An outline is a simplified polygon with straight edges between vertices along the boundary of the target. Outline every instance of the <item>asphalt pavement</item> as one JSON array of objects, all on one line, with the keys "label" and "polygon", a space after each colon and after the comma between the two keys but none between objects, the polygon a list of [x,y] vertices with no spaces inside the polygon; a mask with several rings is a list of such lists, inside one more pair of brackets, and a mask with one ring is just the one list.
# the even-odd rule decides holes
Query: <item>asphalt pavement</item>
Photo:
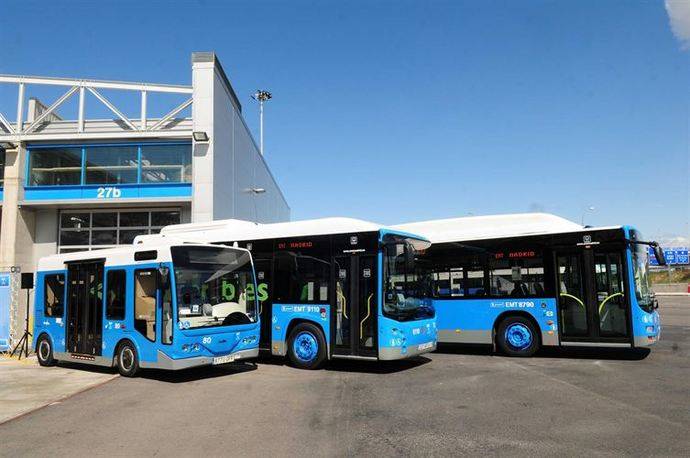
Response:
[{"label": "asphalt pavement", "polygon": [[484,347],[443,347],[442,351],[409,361],[386,363],[333,362],[323,371],[300,371],[276,361],[199,369],[176,373],[150,371],[135,379],[120,378],[0,425],[0,456],[80,456],[147,455],[176,456],[189,453],[197,456],[244,455],[366,456],[487,454],[494,455],[690,455],[690,297],[662,297],[661,310],[664,327],[661,341],[651,352],[586,350],[548,350],[526,360],[493,355]]}]

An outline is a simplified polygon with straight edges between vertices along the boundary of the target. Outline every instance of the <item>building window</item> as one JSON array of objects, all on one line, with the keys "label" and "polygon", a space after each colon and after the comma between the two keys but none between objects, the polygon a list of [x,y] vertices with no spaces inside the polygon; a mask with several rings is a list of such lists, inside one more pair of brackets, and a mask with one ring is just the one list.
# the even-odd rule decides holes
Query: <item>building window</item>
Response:
[{"label": "building window", "polygon": [[64,302],[65,280],[64,274],[53,274],[44,276],[44,317],[62,317],[64,312]]},{"label": "building window", "polygon": [[26,186],[100,185],[143,184],[187,183],[192,181],[192,145],[188,143],[183,144],[172,143],[168,144],[128,144],[107,146],[103,145],[92,145],[61,147],[29,147],[29,175]]},{"label": "building window", "polygon": [[137,184],[138,162],[138,146],[95,147],[85,148],[86,171],[85,180],[86,184]]},{"label": "building window", "polygon": [[158,233],[163,226],[181,223],[181,211],[177,209],[162,209],[148,210],[128,209],[123,210],[83,211],[85,210],[65,211],[60,212],[59,247],[60,253],[106,248],[133,243],[135,236]]},{"label": "building window", "polygon": [[81,184],[82,149],[78,147],[69,147],[65,148],[31,148],[29,156],[29,185],[34,186],[46,186],[77,185]]},{"label": "building window", "polygon": [[111,270],[107,272],[106,314],[106,318],[113,320],[124,320],[125,316],[126,292],[126,270]]},{"label": "building window", "polygon": [[141,149],[141,183],[162,183],[173,182],[186,183],[191,182],[191,166],[192,148],[190,144],[184,145],[143,145]]}]

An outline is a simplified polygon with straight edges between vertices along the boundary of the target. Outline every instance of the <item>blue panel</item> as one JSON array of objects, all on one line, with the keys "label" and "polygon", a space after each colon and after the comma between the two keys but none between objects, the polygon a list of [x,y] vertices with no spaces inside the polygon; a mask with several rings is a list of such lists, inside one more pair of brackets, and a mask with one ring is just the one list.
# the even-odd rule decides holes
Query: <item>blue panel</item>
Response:
[{"label": "blue panel", "polygon": [[39,186],[25,187],[24,199],[28,201],[97,199],[105,201],[116,201],[120,199],[142,198],[191,197],[192,193],[192,187],[190,183],[172,183],[174,184],[110,185],[105,186],[99,185],[71,186]]},{"label": "blue panel", "polygon": [[330,304],[273,304],[272,313],[272,341],[288,342],[286,333],[290,323],[296,319],[311,321],[321,327],[324,333],[324,337],[327,343],[330,341]]},{"label": "blue panel", "polygon": [[436,311],[438,331],[491,331],[497,318],[504,312],[520,311],[529,313],[537,322],[541,331],[557,331],[556,319],[557,321],[556,302],[555,298],[505,299],[494,298],[496,299],[454,299],[432,300],[433,305]]},{"label": "blue panel", "polygon": [[10,281],[10,274],[6,273],[0,273],[0,351],[5,351],[9,350],[10,315],[11,290]]},{"label": "blue panel", "polygon": [[380,314],[378,318],[379,322],[379,351],[385,348],[390,348],[399,349],[400,353],[403,357],[410,351],[414,351],[413,355],[422,352],[427,352],[434,348],[437,342],[437,335],[436,318],[401,322],[396,321]]},{"label": "blue panel", "polygon": [[1,202],[4,198],[4,191],[1,187],[0,189],[0,200]]}]

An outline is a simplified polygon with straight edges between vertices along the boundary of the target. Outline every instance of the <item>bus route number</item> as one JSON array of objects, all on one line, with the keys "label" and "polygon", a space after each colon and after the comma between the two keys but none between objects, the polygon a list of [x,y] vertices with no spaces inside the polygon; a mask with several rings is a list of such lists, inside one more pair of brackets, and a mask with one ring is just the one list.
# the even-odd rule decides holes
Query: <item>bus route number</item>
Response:
[{"label": "bus route number", "polygon": [[97,198],[101,199],[120,198],[122,193],[121,189],[114,187],[99,187],[97,190]]}]

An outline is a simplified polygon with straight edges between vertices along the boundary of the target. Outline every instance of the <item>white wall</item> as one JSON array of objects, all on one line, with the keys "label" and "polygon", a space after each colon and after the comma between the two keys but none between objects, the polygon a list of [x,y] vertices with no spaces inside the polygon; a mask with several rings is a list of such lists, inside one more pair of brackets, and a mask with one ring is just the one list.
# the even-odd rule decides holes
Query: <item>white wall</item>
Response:
[{"label": "white wall", "polygon": [[[192,222],[200,222],[218,219],[235,218],[261,222],[277,222],[290,220],[290,209],[250,133],[244,121],[234,92],[219,62],[212,53],[194,53],[193,58],[193,114],[194,130],[208,132],[210,139],[209,144],[194,144],[194,164]],[[266,191],[258,195],[250,190],[262,188]]]}]

